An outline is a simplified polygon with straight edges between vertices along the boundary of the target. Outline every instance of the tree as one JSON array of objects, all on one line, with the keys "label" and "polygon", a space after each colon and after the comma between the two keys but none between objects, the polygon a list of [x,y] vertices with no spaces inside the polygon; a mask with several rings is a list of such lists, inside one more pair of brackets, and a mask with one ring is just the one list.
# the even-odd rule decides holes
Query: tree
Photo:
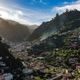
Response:
[{"label": "tree", "polygon": [[58,32],[60,29],[60,17],[58,13],[57,13],[55,18],[55,22],[57,29]]},{"label": "tree", "polygon": [[70,10],[66,9],[66,13],[70,12],[68,11]]}]

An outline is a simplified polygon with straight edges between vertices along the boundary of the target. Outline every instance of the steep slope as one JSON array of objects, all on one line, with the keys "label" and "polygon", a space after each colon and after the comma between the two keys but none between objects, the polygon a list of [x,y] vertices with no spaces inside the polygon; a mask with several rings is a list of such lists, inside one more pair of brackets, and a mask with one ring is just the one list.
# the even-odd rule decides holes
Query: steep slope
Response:
[{"label": "steep slope", "polygon": [[[3,77],[6,79],[7,78],[8,80],[11,80],[12,79],[12,80],[19,80],[19,79],[22,80],[21,77],[22,77],[22,69],[23,69],[23,66],[21,62],[19,59],[15,59],[14,56],[9,52],[8,48],[10,47],[6,44],[1,42],[1,37],[0,37],[0,72],[2,75],[7,74],[9,73],[10,75],[9,76],[6,75],[6,76]],[[9,79],[9,77],[10,75],[12,75],[11,79]],[[0,80],[3,80],[0,78]],[[18,77],[17,75],[19,75]],[[0,76],[1,77],[1,76]]]},{"label": "steep slope", "polygon": [[28,53],[32,55],[32,54],[39,55],[44,52],[49,51],[50,52],[56,49],[72,49],[72,50],[76,49],[80,49],[80,27],[76,28],[74,30],[70,30],[66,32],[58,33],[60,34],[55,34],[41,41],[37,41],[37,43],[34,43],[30,49],[28,49]]},{"label": "steep slope", "polygon": [[6,39],[10,41],[23,41],[23,40],[28,38],[30,34],[30,32],[29,28],[25,25],[23,25],[14,21],[9,20],[5,20],[1,18],[0,19],[0,36],[1,36]]},{"label": "steep slope", "polygon": [[77,27],[80,27],[80,11],[75,10],[71,11],[68,11],[67,9],[67,11],[60,15],[58,14],[56,14],[56,17],[50,21],[42,23],[42,25],[41,25],[34,31],[30,37],[30,40],[37,40],[35,39],[43,40],[52,35],[60,32],[63,32],[74,29]]}]

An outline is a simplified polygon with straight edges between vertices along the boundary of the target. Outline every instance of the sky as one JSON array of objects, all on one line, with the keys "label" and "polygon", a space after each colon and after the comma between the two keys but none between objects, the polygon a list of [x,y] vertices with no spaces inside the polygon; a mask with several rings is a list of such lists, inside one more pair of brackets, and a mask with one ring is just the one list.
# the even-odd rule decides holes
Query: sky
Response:
[{"label": "sky", "polygon": [[62,13],[67,9],[71,10],[76,9],[80,10],[80,0],[0,0],[0,17],[7,19],[12,20],[19,22],[23,24],[31,25],[35,25],[33,24],[39,25],[43,22],[45,22],[51,20],[56,14],[57,13],[61,14]]}]

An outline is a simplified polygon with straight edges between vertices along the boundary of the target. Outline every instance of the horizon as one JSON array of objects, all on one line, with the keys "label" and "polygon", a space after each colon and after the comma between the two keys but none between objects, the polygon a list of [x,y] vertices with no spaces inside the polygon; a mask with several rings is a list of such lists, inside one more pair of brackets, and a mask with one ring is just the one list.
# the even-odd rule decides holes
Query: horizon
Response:
[{"label": "horizon", "polygon": [[45,22],[52,19],[56,14],[57,13],[61,14],[62,13],[67,9],[71,10],[75,9],[80,10],[79,8],[80,6],[80,0],[59,0],[61,1],[57,0],[53,1],[54,0],[13,0],[15,1],[11,0],[0,0],[0,17],[2,18],[11,20],[16,21],[22,24],[33,25],[39,25],[43,22]]}]

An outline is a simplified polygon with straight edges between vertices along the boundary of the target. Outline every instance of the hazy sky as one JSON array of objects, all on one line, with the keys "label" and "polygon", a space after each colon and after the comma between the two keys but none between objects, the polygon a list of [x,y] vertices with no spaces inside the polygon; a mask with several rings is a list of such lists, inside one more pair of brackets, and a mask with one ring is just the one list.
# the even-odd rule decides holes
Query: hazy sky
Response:
[{"label": "hazy sky", "polygon": [[60,13],[64,12],[66,9],[76,9],[80,10],[80,0],[0,0],[0,15],[2,18],[14,20],[20,22],[24,24],[28,24],[30,25],[34,24],[38,24],[38,25],[42,23],[43,21],[47,21],[54,17],[57,12]]}]

